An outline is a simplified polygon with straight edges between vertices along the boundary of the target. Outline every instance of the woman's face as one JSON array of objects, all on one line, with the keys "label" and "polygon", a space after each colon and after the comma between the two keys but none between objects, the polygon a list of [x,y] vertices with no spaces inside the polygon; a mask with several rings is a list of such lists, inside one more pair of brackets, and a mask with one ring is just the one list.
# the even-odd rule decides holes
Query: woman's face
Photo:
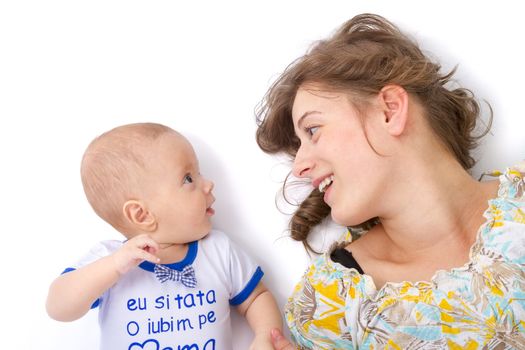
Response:
[{"label": "woman's face", "polygon": [[384,158],[375,152],[370,143],[373,129],[365,131],[370,118],[377,118],[381,116],[370,107],[365,116],[360,116],[347,94],[323,91],[318,85],[310,84],[300,88],[295,97],[292,114],[295,131],[301,142],[293,166],[293,173],[296,177],[310,179],[313,186],[324,192],[324,200],[331,208],[332,218],[338,223],[344,225],[357,225],[377,215],[379,201],[388,176],[386,169],[382,164]]}]

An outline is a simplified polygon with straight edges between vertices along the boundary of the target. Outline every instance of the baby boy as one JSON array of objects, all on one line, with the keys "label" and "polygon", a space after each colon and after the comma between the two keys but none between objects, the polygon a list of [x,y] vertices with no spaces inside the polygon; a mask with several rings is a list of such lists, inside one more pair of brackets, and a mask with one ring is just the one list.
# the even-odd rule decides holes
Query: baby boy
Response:
[{"label": "baby boy", "polygon": [[92,308],[98,308],[101,331],[101,349],[196,350],[231,349],[232,335],[230,321],[230,305],[234,305],[247,320],[255,334],[251,349],[272,349],[269,330],[282,327],[280,314],[272,295],[261,282],[263,274],[261,269],[223,233],[212,229],[210,219],[214,214],[213,183],[200,174],[198,161],[191,145],[182,135],[167,126],[151,123],[139,123],[116,127],[93,140],[85,152],[81,166],[82,183],[88,200],[96,213],[124,236],[126,241],[102,241],[76,264],[70,267],[51,284],[47,301],[47,311],[52,318],[62,321],[71,321],[80,318]]}]

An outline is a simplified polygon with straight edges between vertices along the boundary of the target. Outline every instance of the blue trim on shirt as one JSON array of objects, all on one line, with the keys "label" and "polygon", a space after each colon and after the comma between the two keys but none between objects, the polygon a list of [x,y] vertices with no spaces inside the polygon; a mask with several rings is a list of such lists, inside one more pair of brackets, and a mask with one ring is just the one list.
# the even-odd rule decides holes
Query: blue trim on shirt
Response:
[{"label": "blue trim on shirt", "polygon": [[[98,299],[94,301],[90,308],[93,309],[98,307],[101,301],[101,298],[98,298]],[[61,274],[61,275],[75,270],[77,269],[73,268],[66,268]]]},{"label": "blue trim on shirt", "polygon": [[257,268],[253,275],[251,279],[243,290],[237,295],[231,299],[230,298],[229,304],[233,306],[235,306],[239,305],[247,299],[253,291],[263,277],[264,273],[260,267],[257,267]]},{"label": "blue trim on shirt", "polygon": [[[178,262],[169,264],[162,264],[162,265],[170,268],[176,270],[181,271],[184,267],[193,263],[196,257],[198,249],[198,241],[194,241],[190,243],[189,242],[187,255],[184,258],[184,259]],[[138,265],[138,266],[143,269],[150,272],[154,272],[155,264],[148,261],[145,261]]]}]

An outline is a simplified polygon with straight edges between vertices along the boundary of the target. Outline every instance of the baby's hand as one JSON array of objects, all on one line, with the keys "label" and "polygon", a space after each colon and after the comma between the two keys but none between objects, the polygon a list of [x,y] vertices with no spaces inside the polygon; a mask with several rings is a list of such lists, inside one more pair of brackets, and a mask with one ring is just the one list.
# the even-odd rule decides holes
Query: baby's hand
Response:
[{"label": "baby's hand", "polygon": [[112,256],[117,272],[122,275],[138,265],[145,260],[149,261],[153,263],[158,263],[161,259],[154,255],[159,249],[158,243],[156,242],[146,234],[141,234],[130,239],[117,251]]}]

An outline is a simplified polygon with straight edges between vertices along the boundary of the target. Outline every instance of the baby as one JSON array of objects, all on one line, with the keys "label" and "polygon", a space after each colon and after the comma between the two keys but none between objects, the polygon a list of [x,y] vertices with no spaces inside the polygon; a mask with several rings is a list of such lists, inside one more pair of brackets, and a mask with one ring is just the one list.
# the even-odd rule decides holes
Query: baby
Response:
[{"label": "baby", "polygon": [[62,321],[76,320],[93,308],[99,308],[99,321],[101,329],[101,349],[205,350],[233,348],[230,318],[230,305],[234,305],[247,320],[256,335],[250,349],[272,349],[269,329],[282,328],[280,312],[272,295],[261,282],[263,271],[223,233],[212,229],[210,219],[214,215],[212,190],[214,185],[200,174],[198,161],[191,145],[181,134],[163,125],[151,123],[139,123],[117,127],[96,138],[88,147],[82,159],[81,171],[82,181],[88,201],[99,216],[124,235],[125,241],[102,241],[75,265],[67,269],[52,283],[47,300],[47,311],[52,318]]}]

